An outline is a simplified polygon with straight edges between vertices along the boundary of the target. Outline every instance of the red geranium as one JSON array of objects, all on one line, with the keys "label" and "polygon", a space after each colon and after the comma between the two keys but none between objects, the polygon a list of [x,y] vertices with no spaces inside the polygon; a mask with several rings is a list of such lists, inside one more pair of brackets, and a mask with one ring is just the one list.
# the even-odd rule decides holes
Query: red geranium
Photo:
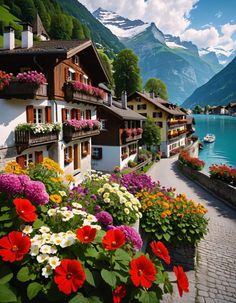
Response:
[{"label": "red geranium", "polygon": [[96,235],[96,228],[92,228],[92,227],[88,225],[86,226],[85,226],[81,228],[77,229],[76,234],[76,235],[80,242],[85,243],[89,243],[93,241]]},{"label": "red geranium", "polygon": [[54,280],[55,282],[58,286],[59,290],[67,295],[71,294],[72,292],[76,292],[78,289],[82,287],[84,283],[86,278],[85,273],[79,261],[75,260],[73,260],[65,259],[61,261],[60,265],[56,267],[55,272]]},{"label": "red geranium", "polygon": [[120,303],[121,300],[125,297],[126,293],[126,288],[125,284],[120,284],[120,286],[119,284],[113,292],[113,303]]},{"label": "red geranium", "polygon": [[13,203],[16,207],[16,212],[20,218],[24,220],[26,222],[34,222],[37,218],[36,212],[35,214],[36,209],[31,203],[28,199],[17,198],[13,200]]},{"label": "red geranium", "polygon": [[150,245],[153,253],[158,257],[165,261],[168,264],[170,264],[170,258],[168,250],[164,244],[162,242],[158,241],[152,241]]},{"label": "red geranium", "polygon": [[132,260],[130,263],[130,272],[131,279],[134,285],[137,287],[141,286],[145,288],[149,288],[152,286],[152,282],[155,281],[156,277],[156,270],[152,261],[142,254],[141,256],[137,258]]},{"label": "red geranium", "polygon": [[15,231],[11,231],[8,235],[1,238],[0,241],[0,257],[1,255],[3,261],[7,261],[11,262],[18,261],[22,260],[25,254],[27,254],[31,246],[31,242],[29,237],[24,235],[22,232]]},{"label": "red geranium", "polygon": [[122,231],[118,229],[113,229],[115,230],[111,230],[107,231],[105,235],[102,240],[102,243],[105,249],[110,250],[115,250],[122,246],[125,242],[125,235]]},{"label": "red geranium", "polygon": [[188,292],[189,290],[189,284],[188,279],[182,267],[183,266],[174,266],[174,272],[177,278],[177,283],[180,296],[181,298],[183,293],[184,292]]}]

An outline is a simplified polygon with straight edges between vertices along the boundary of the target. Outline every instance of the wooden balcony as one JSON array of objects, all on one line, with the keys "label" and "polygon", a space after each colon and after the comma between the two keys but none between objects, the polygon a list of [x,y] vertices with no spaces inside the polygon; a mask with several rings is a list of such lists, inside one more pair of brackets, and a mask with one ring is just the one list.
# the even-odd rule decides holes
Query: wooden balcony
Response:
[{"label": "wooden balcony", "polygon": [[181,136],[187,133],[187,130],[181,130],[177,132],[172,134],[168,134],[168,140],[172,141],[173,140],[177,139]]},{"label": "wooden balcony", "polygon": [[55,132],[44,134],[43,133],[35,134],[27,130],[15,130],[15,142],[18,154],[19,153],[28,148],[41,145],[45,145],[53,143],[57,141],[58,141],[58,132]]},{"label": "wooden balcony", "polygon": [[64,86],[65,100],[69,102],[78,101],[93,104],[98,104],[103,102],[103,100],[102,99],[95,96],[89,95],[82,92],[76,91],[73,88],[72,84],[70,83],[65,83]]},{"label": "wooden balcony", "polygon": [[180,120],[171,121],[167,121],[168,127],[170,128],[174,128],[182,126],[186,124],[187,122],[187,120],[183,119],[178,119]]},{"label": "wooden balcony", "polygon": [[9,86],[4,88],[3,91],[0,91],[0,98],[9,99],[15,98],[18,99],[42,99],[46,97],[47,97],[47,84],[43,84],[38,86],[32,83],[25,83],[16,81],[12,81]]},{"label": "wooden balcony", "polygon": [[126,131],[124,129],[120,129],[120,132],[121,144],[130,143],[128,142],[136,141],[142,139],[142,134],[137,134],[135,135],[131,133],[130,135],[127,135]]},{"label": "wooden balcony", "polygon": [[68,142],[83,138],[95,136],[100,134],[100,130],[99,129],[91,130],[77,130],[72,126],[63,124],[63,140],[68,143]]}]

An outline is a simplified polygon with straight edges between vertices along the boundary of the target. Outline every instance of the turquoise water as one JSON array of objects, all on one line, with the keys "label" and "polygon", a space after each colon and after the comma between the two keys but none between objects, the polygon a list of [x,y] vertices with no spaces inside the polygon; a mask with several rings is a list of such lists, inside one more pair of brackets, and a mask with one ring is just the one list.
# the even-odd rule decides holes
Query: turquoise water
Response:
[{"label": "turquoise water", "polygon": [[199,158],[206,162],[205,169],[208,170],[208,167],[212,164],[219,164],[224,163],[231,166],[236,167],[236,117],[225,116],[215,115],[194,115],[196,126],[195,124],[196,134],[201,141],[207,133],[215,134],[216,138],[215,143],[204,143],[204,150],[200,151]]}]

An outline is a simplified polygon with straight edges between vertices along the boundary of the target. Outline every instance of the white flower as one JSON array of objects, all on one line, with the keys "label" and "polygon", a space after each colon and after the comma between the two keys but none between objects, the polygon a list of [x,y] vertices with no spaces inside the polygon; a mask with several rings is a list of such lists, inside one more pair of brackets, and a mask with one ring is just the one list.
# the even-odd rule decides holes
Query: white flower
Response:
[{"label": "white flower", "polygon": [[108,183],[106,183],[103,185],[103,189],[110,189],[111,187],[112,186]]},{"label": "white flower", "polygon": [[101,188],[96,191],[98,192],[96,193],[101,194],[105,191],[104,188]]},{"label": "white flower", "polygon": [[57,210],[55,209],[50,209],[48,210],[48,214],[51,218],[51,216],[55,216],[57,214]]},{"label": "white flower", "polygon": [[77,215],[86,216],[87,214],[87,213],[81,210],[77,209],[72,209],[73,214]]},{"label": "white flower", "polygon": [[48,262],[52,269],[54,269],[58,266],[59,266],[61,262],[60,261],[58,257],[54,256],[55,257],[50,257],[48,261]]},{"label": "white flower", "polygon": [[40,248],[40,252],[42,252],[44,254],[50,254],[51,252],[51,246],[49,245],[44,245]]},{"label": "white flower", "polygon": [[39,246],[35,245],[31,245],[30,254],[32,256],[37,256],[39,252]]},{"label": "white flower", "polygon": [[66,207],[61,207],[60,210],[63,211],[67,211],[69,209]]},{"label": "white flower", "polygon": [[73,201],[72,206],[78,209],[81,209],[82,207],[82,205],[76,202],[74,202]]},{"label": "white flower", "polygon": [[63,238],[57,235],[53,236],[51,238],[51,243],[55,245],[61,245],[61,243],[63,239]]},{"label": "white flower", "polygon": [[105,203],[109,203],[110,202],[110,198],[105,198],[104,201]]},{"label": "white flower", "polygon": [[68,211],[63,211],[62,214],[63,216],[62,221],[67,222],[65,221],[69,221],[72,217],[73,219],[74,215],[72,211],[66,210]]},{"label": "white flower", "polygon": [[124,191],[128,190],[123,186],[119,188],[121,189],[120,190]]},{"label": "white flower", "polygon": [[93,215],[92,214],[88,214],[87,216],[87,220],[91,222],[97,222],[97,218]]},{"label": "white flower", "polygon": [[26,225],[23,230],[22,232],[27,235],[31,233],[32,233],[33,229],[32,226],[28,225]]},{"label": "white flower", "polygon": [[57,253],[57,249],[54,245],[53,247],[52,245],[50,253],[52,254],[56,254]]},{"label": "white flower", "polygon": [[120,198],[120,202],[121,204],[126,203],[127,200],[125,199],[127,198],[121,197]]},{"label": "white flower", "polygon": [[64,238],[61,243],[60,246],[63,248],[73,245],[75,241],[73,237],[69,236],[65,238]]},{"label": "white flower", "polygon": [[109,198],[110,195],[107,191],[105,194],[104,192],[103,198]]},{"label": "white flower", "polygon": [[46,226],[42,226],[42,228],[41,226],[39,230],[42,234],[50,232],[50,228]]},{"label": "white flower", "polygon": [[38,263],[42,263],[48,259],[49,257],[49,255],[47,254],[39,254],[36,258],[38,262]]},{"label": "white flower", "polygon": [[124,212],[127,214],[131,213],[129,212],[131,211],[127,208],[124,208]]},{"label": "white flower", "polygon": [[64,191],[59,191],[59,193],[62,197],[67,196],[66,192]]},{"label": "white flower", "polygon": [[126,201],[125,206],[128,207],[132,209],[132,203],[131,202],[127,202]]},{"label": "white flower", "polygon": [[49,265],[48,265],[43,268],[42,269],[42,276],[44,276],[46,278],[50,277],[48,276],[52,274],[52,267]]},{"label": "white flower", "polygon": [[[98,229],[96,230],[101,230],[101,226],[99,225],[92,225],[92,227]],[[84,226],[85,226],[85,225],[84,224]]]}]

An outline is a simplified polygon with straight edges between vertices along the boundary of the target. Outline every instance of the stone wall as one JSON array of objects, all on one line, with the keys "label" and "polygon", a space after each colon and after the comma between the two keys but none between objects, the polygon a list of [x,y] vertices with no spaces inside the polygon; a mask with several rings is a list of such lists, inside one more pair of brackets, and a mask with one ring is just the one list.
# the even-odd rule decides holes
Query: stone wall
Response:
[{"label": "stone wall", "polygon": [[194,142],[192,142],[192,144],[184,148],[185,151],[188,152],[191,157],[193,157],[198,158],[199,154],[199,142],[198,140]]},{"label": "stone wall", "polygon": [[230,205],[236,207],[236,187],[234,187],[226,183],[219,180],[210,178],[209,174],[197,171],[187,166],[180,164],[179,166],[184,174],[186,175],[195,181],[197,181],[201,186],[205,188],[211,192],[216,196],[220,198]]}]

